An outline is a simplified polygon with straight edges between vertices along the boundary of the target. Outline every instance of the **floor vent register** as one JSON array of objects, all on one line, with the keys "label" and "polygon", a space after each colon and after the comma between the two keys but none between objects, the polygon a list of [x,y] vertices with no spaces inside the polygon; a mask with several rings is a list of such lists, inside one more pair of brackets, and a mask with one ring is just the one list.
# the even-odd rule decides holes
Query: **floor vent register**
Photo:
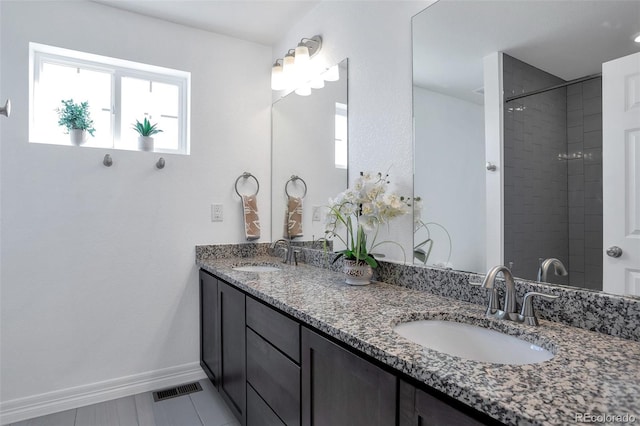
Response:
[{"label": "floor vent register", "polygon": [[194,383],[186,384],[171,388],[154,392],[153,393],[153,397],[155,402],[163,401],[164,400],[185,395],[196,392],[202,391],[201,385],[197,382]]}]

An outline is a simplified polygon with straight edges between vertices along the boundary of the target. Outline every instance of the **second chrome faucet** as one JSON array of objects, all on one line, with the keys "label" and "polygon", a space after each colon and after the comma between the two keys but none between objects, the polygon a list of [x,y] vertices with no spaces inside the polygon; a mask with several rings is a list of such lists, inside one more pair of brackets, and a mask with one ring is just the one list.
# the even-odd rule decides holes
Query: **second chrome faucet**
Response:
[{"label": "second chrome faucet", "polygon": [[294,249],[291,243],[291,240],[284,239],[280,239],[275,241],[270,245],[271,249],[275,249],[279,243],[283,243],[285,245],[283,259],[283,263],[293,264],[297,266],[298,264],[298,256],[299,250]]},{"label": "second chrome faucet", "polygon": [[[513,276],[509,268],[502,265],[498,265],[489,270],[481,286],[489,290],[489,303],[486,311],[486,315],[493,318],[504,319],[524,323],[530,325],[539,325],[533,309],[532,298],[536,296],[549,300],[557,299],[558,296],[535,292],[526,293],[523,299],[521,311],[518,314],[515,284]],[[501,273],[503,275],[506,288],[505,290],[504,303],[502,309],[500,304],[498,291],[495,285],[497,276]]]}]

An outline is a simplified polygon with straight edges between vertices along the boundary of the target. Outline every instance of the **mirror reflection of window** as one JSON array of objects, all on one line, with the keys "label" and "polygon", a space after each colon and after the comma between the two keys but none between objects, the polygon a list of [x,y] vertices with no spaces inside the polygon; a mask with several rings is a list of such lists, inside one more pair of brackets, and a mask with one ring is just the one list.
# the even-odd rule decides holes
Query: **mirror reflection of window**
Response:
[{"label": "mirror reflection of window", "polygon": [[347,169],[347,153],[348,139],[347,116],[347,105],[342,103],[336,103],[335,124],[335,167],[341,169]]}]

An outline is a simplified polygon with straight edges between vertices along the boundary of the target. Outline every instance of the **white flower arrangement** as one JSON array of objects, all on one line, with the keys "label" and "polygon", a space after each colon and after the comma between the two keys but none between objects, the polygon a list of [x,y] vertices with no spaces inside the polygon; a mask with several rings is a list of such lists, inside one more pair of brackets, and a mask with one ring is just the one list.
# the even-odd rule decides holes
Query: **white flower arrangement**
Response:
[{"label": "white flower arrangement", "polygon": [[[376,242],[380,225],[388,223],[393,218],[409,213],[409,199],[393,193],[387,193],[388,176],[381,173],[361,173],[352,187],[341,193],[334,199],[329,200],[329,209],[326,219],[326,229],[325,234],[327,239],[338,238],[347,248],[341,251],[334,261],[343,256],[348,260],[362,261],[374,268],[378,266],[372,252],[375,248],[385,243],[395,244],[402,248],[398,243],[391,241]],[[345,228],[347,234],[344,238],[338,233]]]}]

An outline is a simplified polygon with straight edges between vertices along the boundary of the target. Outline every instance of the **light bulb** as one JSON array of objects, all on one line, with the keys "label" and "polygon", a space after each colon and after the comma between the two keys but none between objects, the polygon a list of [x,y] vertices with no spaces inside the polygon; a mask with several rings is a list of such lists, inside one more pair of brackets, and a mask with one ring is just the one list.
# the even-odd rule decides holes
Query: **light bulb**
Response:
[{"label": "light bulb", "polygon": [[324,74],[323,77],[325,81],[334,82],[334,81],[338,81],[340,77],[339,74],[339,69],[338,65],[334,65],[328,69]]},{"label": "light bulb", "polygon": [[300,42],[295,49],[295,62],[296,66],[306,66],[310,59],[309,50],[307,46],[301,42]]},{"label": "light bulb", "polygon": [[324,88],[325,84],[323,77],[319,75],[310,80],[310,87],[313,89],[320,89]]},{"label": "light bulb", "polygon": [[295,90],[295,93],[301,96],[307,96],[311,95],[312,91],[310,86],[308,85],[304,85],[299,87]]},{"label": "light bulb", "polygon": [[283,72],[287,79],[288,78],[294,74],[295,70],[295,59],[292,53],[290,52],[284,57],[283,62]]},{"label": "light bulb", "polygon": [[271,82],[271,86],[272,90],[277,91],[285,89],[285,81],[283,71],[283,67],[276,61],[273,66],[272,69]]}]

